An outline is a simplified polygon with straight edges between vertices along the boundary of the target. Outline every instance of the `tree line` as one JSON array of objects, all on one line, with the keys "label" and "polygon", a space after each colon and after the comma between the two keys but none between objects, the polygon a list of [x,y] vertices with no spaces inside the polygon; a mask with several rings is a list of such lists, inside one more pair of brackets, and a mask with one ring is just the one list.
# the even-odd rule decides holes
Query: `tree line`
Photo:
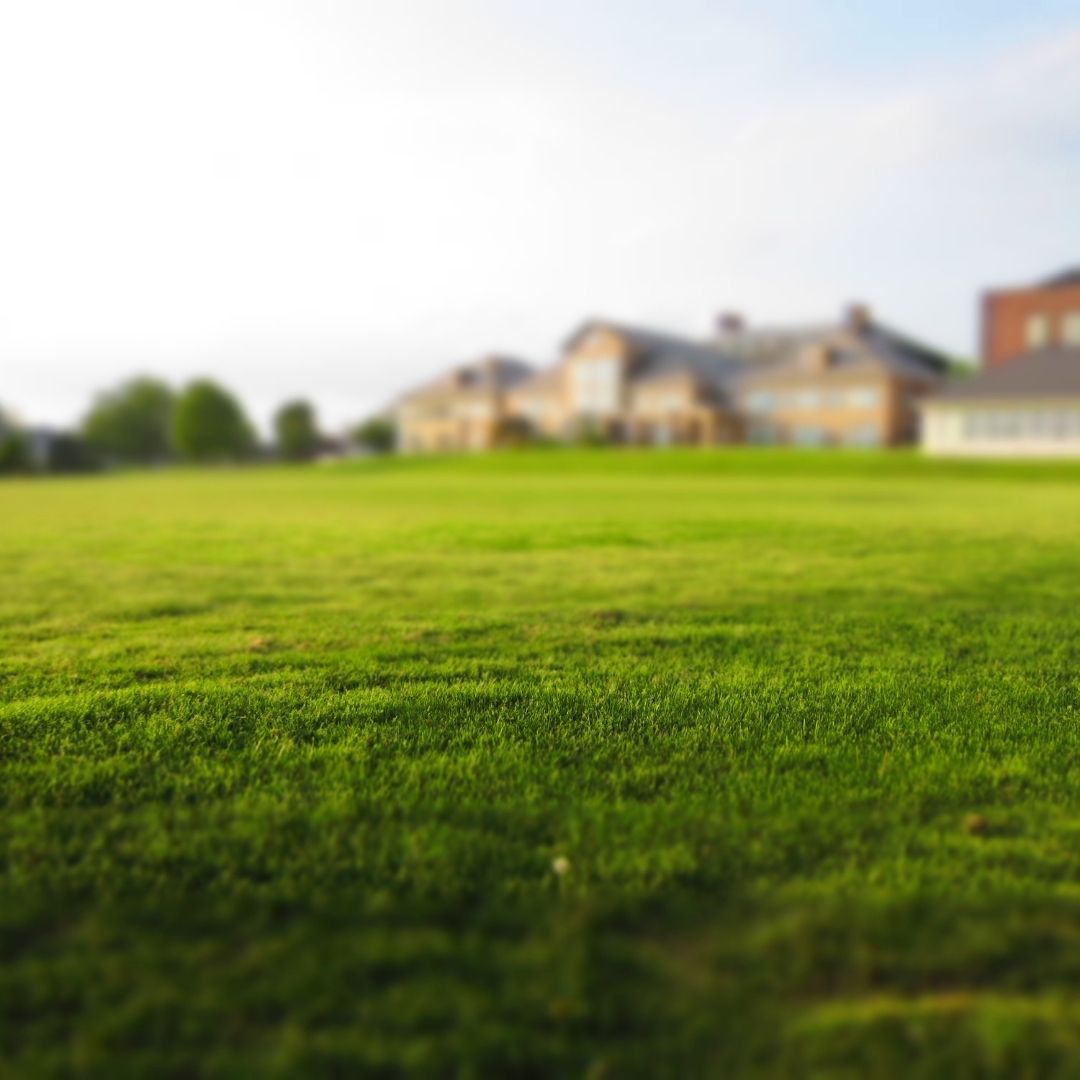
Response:
[{"label": "tree line", "polygon": [[[32,433],[4,422],[0,414],[0,472],[51,471],[79,471],[111,466],[159,465],[171,462],[221,463],[250,461],[270,457],[292,462],[312,461],[323,453],[343,450],[342,441],[329,439],[320,431],[314,407],[304,399],[284,403],[275,414],[273,446],[262,446],[238,399],[210,379],[196,379],[178,393],[164,381],[150,377],[137,377],[98,395],[77,432],[52,433],[44,450],[38,450]],[[393,450],[395,435],[391,420],[375,416],[356,427],[344,442],[370,454]]]}]

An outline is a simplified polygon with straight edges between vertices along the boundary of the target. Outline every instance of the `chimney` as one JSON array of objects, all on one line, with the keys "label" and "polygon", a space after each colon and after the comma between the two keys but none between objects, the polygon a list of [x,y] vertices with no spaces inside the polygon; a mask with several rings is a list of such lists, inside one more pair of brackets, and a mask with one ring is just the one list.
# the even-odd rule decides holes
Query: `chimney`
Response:
[{"label": "chimney", "polygon": [[849,330],[860,335],[869,331],[873,325],[872,310],[867,304],[860,302],[854,302],[849,304],[846,313],[846,323]]},{"label": "chimney", "polygon": [[742,332],[745,328],[745,321],[742,315],[736,312],[723,312],[718,317],[716,321],[717,330],[722,335],[734,335]]}]

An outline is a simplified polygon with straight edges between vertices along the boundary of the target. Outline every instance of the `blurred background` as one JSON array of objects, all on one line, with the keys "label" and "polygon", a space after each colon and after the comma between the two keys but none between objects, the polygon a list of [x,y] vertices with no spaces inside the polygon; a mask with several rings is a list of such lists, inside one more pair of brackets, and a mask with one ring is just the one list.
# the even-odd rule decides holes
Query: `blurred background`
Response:
[{"label": "blurred background", "polygon": [[223,385],[243,408],[247,435],[233,434],[237,446],[275,440],[275,414],[300,399],[338,446],[362,421],[382,417],[401,392],[496,350],[542,369],[562,356],[566,335],[594,315],[699,341],[711,335],[720,312],[737,312],[753,325],[816,326],[856,299],[946,359],[976,360],[981,350],[979,296],[986,287],[1037,282],[1076,263],[1080,244],[1080,11],[1066,0],[888,5],[777,0],[752,5],[699,0],[500,3],[493,0],[402,0],[396,4],[222,0],[163,3],[39,1],[0,8],[0,294],[0,404],[9,426],[79,432],[96,397],[146,373],[178,392],[201,376]]}]

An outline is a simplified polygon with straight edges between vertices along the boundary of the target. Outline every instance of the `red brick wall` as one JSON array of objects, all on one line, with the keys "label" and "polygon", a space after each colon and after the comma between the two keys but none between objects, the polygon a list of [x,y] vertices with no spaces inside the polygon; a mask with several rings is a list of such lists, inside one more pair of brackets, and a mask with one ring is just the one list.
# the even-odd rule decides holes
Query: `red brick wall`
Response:
[{"label": "red brick wall", "polygon": [[990,292],[984,298],[983,329],[983,364],[988,367],[1005,363],[1028,350],[1027,323],[1030,316],[1041,313],[1049,317],[1050,325],[1049,344],[1062,344],[1063,320],[1068,312],[1080,312],[1080,284],[1053,288],[1035,288]]}]

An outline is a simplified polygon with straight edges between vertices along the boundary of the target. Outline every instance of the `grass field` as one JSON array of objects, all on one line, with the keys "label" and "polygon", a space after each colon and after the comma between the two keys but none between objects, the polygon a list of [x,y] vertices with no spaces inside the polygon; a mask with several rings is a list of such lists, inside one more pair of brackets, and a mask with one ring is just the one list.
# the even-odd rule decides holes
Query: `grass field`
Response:
[{"label": "grass field", "polygon": [[533,452],[464,460],[388,461],[322,468],[170,473],[0,484],[0,943],[0,1073],[104,1075],[439,1073],[540,1075],[1078,1076],[1080,1060],[1080,467],[934,464],[903,456],[744,452]]}]

